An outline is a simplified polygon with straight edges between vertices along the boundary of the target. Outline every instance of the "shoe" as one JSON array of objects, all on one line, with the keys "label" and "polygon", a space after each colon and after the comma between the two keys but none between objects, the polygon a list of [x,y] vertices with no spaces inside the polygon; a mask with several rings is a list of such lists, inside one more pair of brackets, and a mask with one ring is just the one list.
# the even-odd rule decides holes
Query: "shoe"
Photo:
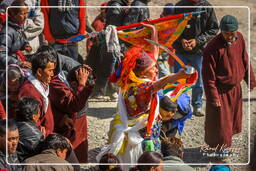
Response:
[{"label": "shoe", "polygon": [[110,100],[113,101],[117,101],[118,97],[118,94],[116,92],[110,95]]},{"label": "shoe", "polygon": [[193,115],[200,117],[204,116],[204,114],[202,110],[202,108],[198,108],[194,107],[193,110]]},{"label": "shoe", "polygon": [[107,96],[97,95],[98,96],[94,96],[93,98],[99,100],[107,101],[111,99]]}]

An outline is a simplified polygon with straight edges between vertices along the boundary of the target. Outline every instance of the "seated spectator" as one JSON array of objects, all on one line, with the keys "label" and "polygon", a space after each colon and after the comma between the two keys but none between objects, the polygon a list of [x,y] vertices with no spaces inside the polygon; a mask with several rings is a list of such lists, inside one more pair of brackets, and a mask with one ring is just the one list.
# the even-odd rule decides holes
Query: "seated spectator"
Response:
[{"label": "seated spectator", "polygon": [[16,108],[17,118],[16,117],[17,124],[19,131],[20,138],[17,150],[18,156],[20,160],[21,161],[22,161],[27,158],[39,153],[39,144],[44,140],[44,136],[42,132],[40,131],[38,126],[35,124],[39,122],[40,113],[39,115],[39,102],[32,98],[28,97],[23,97],[18,103]]},{"label": "seated spectator", "polygon": [[48,51],[43,51],[39,53],[38,53],[33,57],[32,62],[32,73],[24,83],[20,89],[18,95],[19,98],[25,97],[29,97],[33,98],[39,102],[40,110],[40,123],[37,125],[45,127],[46,131],[46,136],[50,134],[51,134],[54,129],[54,122],[52,110],[51,105],[51,103],[48,97],[49,93],[49,84],[51,80],[54,75],[54,73],[56,65],[57,57],[53,55]]},{"label": "seated spectator", "polygon": [[[11,165],[7,164],[9,163],[20,163],[18,159],[16,151],[19,140],[19,133],[18,129],[14,120],[10,119],[8,121],[8,130],[6,130],[6,122],[5,120],[1,120],[0,123],[0,169],[6,169],[9,171],[21,171],[22,169],[23,168],[19,165]],[[7,146],[8,151],[6,154],[6,144]],[[6,160],[6,156],[8,156],[8,163],[7,162]],[[7,142],[6,140],[7,137]]]},{"label": "seated spectator", "polygon": [[68,73],[67,78],[67,82],[62,80],[59,75],[54,77],[50,84],[50,88],[49,99],[53,102],[52,106],[54,114],[55,126],[54,131],[68,138],[71,142],[74,150],[78,158],[79,162],[84,163],[88,163],[88,152],[87,129],[87,116],[86,118],[87,101],[94,87],[94,80],[92,79],[88,81],[88,79],[91,75],[91,68],[85,65],[82,65],[75,67]]},{"label": "seated spectator", "polygon": [[147,151],[143,153],[139,158],[137,163],[139,164],[142,163],[147,163],[152,165],[138,165],[135,167],[130,169],[130,171],[152,171],[150,170],[162,171],[162,167],[164,166],[160,165],[158,165],[163,163],[163,157],[160,153],[152,151]]},{"label": "seated spectator", "polygon": [[[60,135],[56,134],[50,134],[45,140],[42,144],[42,152],[39,154],[29,158],[25,160],[25,163],[60,163],[67,164],[69,163],[65,160],[68,152],[70,152],[71,148],[70,144],[69,143],[66,138]],[[70,165],[26,165],[23,171],[39,170],[41,171],[45,170],[66,171],[72,171],[74,170],[72,166]]]},{"label": "seated spectator", "polygon": [[[6,76],[8,73],[8,118],[15,118],[16,116],[15,110],[17,103],[18,99],[17,95],[20,88],[23,85],[25,76],[24,77],[24,73],[18,65],[13,64],[8,66],[7,74],[5,73],[2,74],[0,78],[0,95],[1,101],[6,110],[7,110],[6,101]],[[1,119],[5,119],[3,118],[1,117]]]},{"label": "seated spectator", "polygon": [[[30,68],[31,68],[31,64],[27,62],[25,57],[22,53],[21,50],[30,51],[32,50],[23,34],[22,26],[25,22],[27,18],[28,12],[28,8],[21,7],[23,8],[11,8],[8,10],[9,18],[7,26],[8,28],[8,33],[4,27],[0,32],[0,67],[1,69],[5,69],[6,63],[6,59],[8,59],[7,63],[10,64],[18,64],[23,67]],[[25,4],[23,0],[15,0],[12,4],[12,6],[25,6]],[[7,53],[6,51],[6,46],[8,46],[7,49]],[[8,58],[5,57],[8,53]],[[7,38],[7,43],[6,41]]]},{"label": "seated spectator", "polygon": [[114,155],[110,153],[106,153],[108,154],[103,155],[100,160],[99,163],[103,164],[108,163],[109,165],[99,165],[99,170],[102,171],[122,171],[121,166],[119,165],[111,165],[112,164],[116,164],[120,163],[119,159]]},{"label": "seated spectator", "polygon": [[180,165],[174,165],[164,166],[164,170],[169,171],[169,170],[174,171],[194,171],[194,169],[188,165],[184,165],[183,158],[183,144],[180,139],[179,139],[175,137],[168,137],[161,141],[161,150],[164,157],[163,160],[164,160],[164,164],[173,163],[182,164],[182,166]]}]

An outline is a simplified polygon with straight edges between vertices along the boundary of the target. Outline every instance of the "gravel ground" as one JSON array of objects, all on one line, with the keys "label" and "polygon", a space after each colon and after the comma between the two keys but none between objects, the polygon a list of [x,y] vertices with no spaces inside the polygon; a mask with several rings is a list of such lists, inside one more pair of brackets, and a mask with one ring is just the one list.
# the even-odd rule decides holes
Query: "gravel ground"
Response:
[{"label": "gravel ground", "polygon": [[[102,101],[98,101],[94,99],[90,99],[89,102],[88,116],[89,154],[89,161],[95,164],[95,157],[100,150],[99,149],[107,143],[107,133],[112,116],[116,110],[116,102]],[[256,129],[255,125],[256,117],[256,96],[255,89],[251,96],[251,104],[248,103],[248,93],[245,83],[242,84],[243,90],[244,111],[243,120],[243,132],[233,137],[233,148],[237,149],[237,155],[230,157],[224,161],[228,163],[237,163],[232,165],[231,166],[232,170],[237,171],[244,171],[249,170],[247,166],[237,166],[238,162],[244,165],[248,162],[248,146],[250,143],[252,148],[252,138],[248,144],[248,138],[255,136]],[[199,150],[204,146],[204,117],[194,117],[187,121],[181,138],[185,146],[184,161],[193,165],[197,171],[207,171],[211,162],[216,162],[215,158],[203,156],[203,152]],[[244,35],[246,40],[248,40],[248,9],[221,9],[216,9],[217,18],[221,18],[225,14],[232,14],[238,16],[240,23],[240,30]],[[250,0],[230,0],[228,1],[214,0],[209,1],[214,5],[245,5],[250,7],[251,13],[251,26],[256,26],[256,21],[253,20],[256,7]],[[255,27],[251,27],[251,48],[251,56],[256,56],[256,38]],[[88,9],[89,19],[91,20],[97,15],[97,9]],[[160,2],[156,0],[152,0],[151,5],[163,5],[170,1],[164,0]],[[152,18],[157,18],[160,9],[151,9]],[[80,42],[80,52],[83,56],[87,56],[84,51],[85,42]],[[89,1],[89,5],[99,5],[102,0]],[[254,70],[256,69],[256,58],[252,57],[251,59]],[[84,169],[92,168],[89,170],[95,170],[95,167],[86,166]],[[251,109],[249,114],[248,110],[249,104]],[[248,137],[250,131],[251,137]],[[249,121],[251,122],[250,127],[249,126]],[[201,163],[206,163],[203,165],[199,164]]]}]

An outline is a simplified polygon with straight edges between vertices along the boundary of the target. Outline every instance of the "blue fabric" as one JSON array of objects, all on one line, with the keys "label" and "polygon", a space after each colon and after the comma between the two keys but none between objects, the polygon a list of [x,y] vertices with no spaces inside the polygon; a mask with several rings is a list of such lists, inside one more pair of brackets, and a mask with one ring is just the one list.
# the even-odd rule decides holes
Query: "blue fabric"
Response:
[{"label": "blue fabric", "polygon": [[192,116],[192,110],[190,106],[190,98],[187,94],[183,93],[178,97],[177,102],[177,103],[180,108],[183,112],[187,114],[186,116],[178,120],[172,120],[173,129],[174,128],[178,128],[179,133],[182,134],[183,128],[184,128],[186,119],[191,118]]},{"label": "blue fabric", "polygon": [[230,171],[232,170],[228,167],[223,165],[215,165],[217,166],[212,166],[209,171]]},{"label": "blue fabric", "polygon": [[[198,72],[198,79],[196,83],[192,88],[192,106],[198,108],[202,107],[203,86],[202,75],[202,61],[203,57],[198,55],[191,55],[185,54],[187,55],[181,54],[177,54],[177,55],[186,65],[190,65],[194,67]],[[174,71],[175,73],[179,71],[181,68],[180,64],[176,61],[174,63]]]},{"label": "blue fabric", "polygon": [[[180,119],[176,120],[171,120],[172,128],[172,129],[177,128],[180,134],[182,134],[183,128],[184,128],[186,119],[191,118],[192,116],[192,110],[190,104],[190,98],[187,94],[183,93],[178,97],[178,98],[176,102],[177,102],[178,105],[183,112],[187,114],[186,116]],[[160,100],[165,96],[159,91],[158,94]]]}]

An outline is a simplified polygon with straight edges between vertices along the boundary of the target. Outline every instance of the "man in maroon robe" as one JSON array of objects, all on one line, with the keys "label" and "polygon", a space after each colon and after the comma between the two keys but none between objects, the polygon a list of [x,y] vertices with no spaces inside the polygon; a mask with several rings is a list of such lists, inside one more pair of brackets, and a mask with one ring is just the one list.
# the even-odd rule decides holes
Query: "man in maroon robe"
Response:
[{"label": "man in maroon robe", "polygon": [[202,70],[204,87],[206,96],[206,109],[205,132],[205,141],[210,147],[219,149],[221,151],[226,148],[231,146],[233,135],[241,132],[242,126],[242,92],[240,83],[244,79],[251,91],[256,85],[255,77],[252,68],[249,64],[249,61],[244,39],[242,35],[238,30],[238,21],[234,16],[226,15],[221,20],[220,25],[221,33],[219,34],[210,41],[204,51],[203,58],[203,68]]},{"label": "man in maroon robe", "polygon": [[38,123],[42,131],[45,129],[45,134],[46,136],[52,133],[54,128],[54,124],[53,115],[51,107],[51,104],[48,98],[49,92],[49,83],[54,74],[54,70],[56,65],[56,57],[52,55],[47,51],[46,51],[38,53],[33,59],[32,62],[32,73],[24,83],[20,89],[18,94],[18,98],[26,97],[30,97],[35,99],[36,100],[40,103],[40,123]]},{"label": "man in maroon robe", "polygon": [[86,110],[86,103],[94,87],[94,83],[89,84],[87,80],[91,70],[88,66],[81,65],[80,66],[74,67],[69,73],[67,77],[67,81],[62,79],[61,74],[54,77],[50,84],[50,92],[49,96],[50,100],[55,102],[52,105],[54,114],[55,126],[54,131],[66,137],[71,141],[73,148],[80,163],[88,163],[88,152],[87,129],[87,122],[85,110]]}]

